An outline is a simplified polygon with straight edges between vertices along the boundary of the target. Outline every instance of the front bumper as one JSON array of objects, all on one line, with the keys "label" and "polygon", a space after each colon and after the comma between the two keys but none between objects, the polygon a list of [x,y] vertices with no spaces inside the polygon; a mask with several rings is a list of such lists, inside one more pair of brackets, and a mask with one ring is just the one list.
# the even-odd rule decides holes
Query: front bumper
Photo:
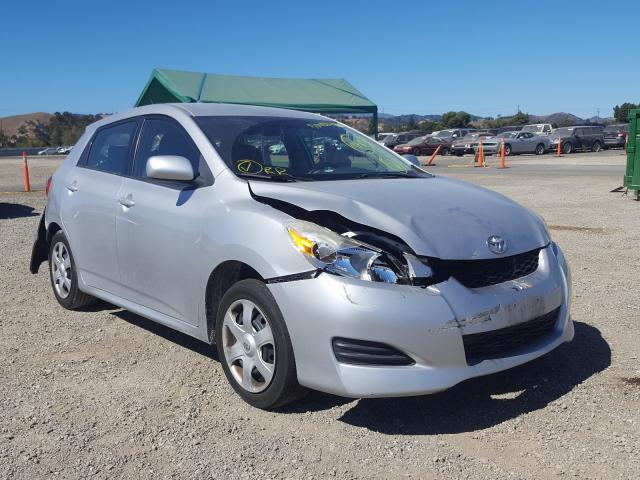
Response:
[{"label": "front bumper", "polygon": [[471,144],[467,147],[466,144],[464,145],[455,145],[451,147],[451,152],[455,154],[473,154],[475,150],[475,145]]},{"label": "front bumper", "polygon": [[[528,276],[501,284],[469,290],[454,279],[426,288],[368,282],[323,274],[314,279],[268,285],[286,320],[294,351],[299,382],[303,385],[318,390],[353,398],[421,395],[445,390],[468,378],[490,374],[516,366],[541,356],[574,337],[574,329],[569,315],[570,301],[570,274],[562,257],[561,262],[550,246],[540,251],[539,269]],[[508,357],[485,360],[473,365],[467,364],[462,335],[494,330],[522,323],[560,307],[557,323],[549,335],[510,353]],[[375,366],[338,363],[332,349],[332,340],[335,336],[385,343],[409,355],[416,363],[408,366]]]}]

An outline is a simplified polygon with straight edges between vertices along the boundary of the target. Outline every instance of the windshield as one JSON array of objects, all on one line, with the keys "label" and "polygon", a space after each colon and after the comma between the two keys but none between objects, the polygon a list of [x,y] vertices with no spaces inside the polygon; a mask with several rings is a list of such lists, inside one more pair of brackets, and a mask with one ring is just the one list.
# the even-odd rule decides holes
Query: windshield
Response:
[{"label": "windshield", "polygon": [[551,137],[553,138],[557,138],[571,136],[573,132],[574,128],[570,128],[564,127],[563,128],[559,128],[555,130],[551,133]]},{"label": "windshield", "polygon": [[527,125],[522,128],[521,132],[541,133],[543,130],[543,125]]},{"label": "windshield", "polygon": [[382,177],[422,177],[430,175],[400,158],[387,149],[368,137],[331,120],[252,116],[216,116],[212,117],[196,117],[196,122],[228,166],[238,176],[277,181],[312,180],[331,180]]},{"label": "windshield", "polygon": [[610,125],[604,128],[603,132],[606,133],[617,133],[623,131],[627,131],[628,129],[628,125],[626,124],[621,124],[619,125]]},{"label": "windshield", "polygon": [[515,138],[518,132],[511,131],[509,132],[503,132],[497,135],[497,137],[502,138]]},{"label": "windshield", "polygon": [[448,138],[452,136],[453,132],[448,130],[442,130],[440,131],[436,131],[431,134],[431,136],[441,138]]},{"label": "windshield", "polygon": [[419,145],[425,141],[425,137],[419,137],[415,138],[409,142],[408,141],[408,145],[415,146],[415,145]]}]

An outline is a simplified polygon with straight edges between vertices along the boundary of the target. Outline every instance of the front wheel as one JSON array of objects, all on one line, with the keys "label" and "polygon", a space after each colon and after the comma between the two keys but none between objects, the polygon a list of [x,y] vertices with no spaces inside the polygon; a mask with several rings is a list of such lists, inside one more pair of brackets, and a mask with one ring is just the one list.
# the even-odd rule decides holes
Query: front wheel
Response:
[{"label": "front wheel", "polygon": [[450,153],[449,149],[445,147],[446,148],[444,148],[440,151],[440,155],[441,155],[445,156],[450,154]]},{"label": "front wheel", "polygon": [[539,144],[536,146],[535,153],[537,155],[541,155],[545,153],[545,149],[544,144]]},{"label": "front wheel", "polygon": [[565,142],[562,146],[562,152],[565,154],[569,154],[573,152],[573,146],[571,142]]},{"label": "front wheel", "polygon": [[67,309],[73,310],[85,307],[95,302],[95,298],[79,290],[78,285],[78,278],[76,266],[68,241],[62,231],[58,231],[54,235],[51,241],[49,251],[49,267],[51,284],[55,296],[60,305]]},{"label": "front wheel", "polygon": [[298,384],[293,350],[285,322],[276,302],[264,283],[253,279],[248,279],[239,282],[232,286],[223,297],[217,314],[216,347],[225,375],[233,388],[245,401],[256,408],[269,409],[285,405],[305,396],[306,390]]},{"label": "front wheel", "polygon": [[512,148],[510,144],[505,144],[504,148],[505,156],[510,156],[512,153]]}]

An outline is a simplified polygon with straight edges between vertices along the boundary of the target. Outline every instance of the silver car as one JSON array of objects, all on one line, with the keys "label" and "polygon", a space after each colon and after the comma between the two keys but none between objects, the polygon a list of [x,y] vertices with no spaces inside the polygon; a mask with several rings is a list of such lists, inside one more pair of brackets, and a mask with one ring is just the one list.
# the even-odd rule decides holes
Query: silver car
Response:
[{"label": "silver car", "polygon": [[67,309],[81,309],[99,298],[216,346],[225,375],[237,393],[252,406],[271,409],[299,398],[310,388],[353,398],[418,395],[444,390],[466,379],[504,370],[535,359],[573,338],[574,330],[569,316],[571,279],[563,253],[551,239],[541,218],[498,193],[455,180],[431,175],[365,136],[329,118],[285,109],[217,104],[168,104],[145,106],[109,117],[91,125],[48,183],[48,202],[33,245],[31,272],[48,259],[52,290],[58,302]]},{"label": "silver car", "polygon": [[500,134],[495,137],[489,138],[483,141],[483,149],[485,154],[496,154],[500,153],[502,144],[504,142],[505,155],[524,154],[529,153],[539,155],[543,154],[550,150],[550,138],[546,135],[538,135],[528,132],[520,132],[514,131],[512,132],[505,132]]}]

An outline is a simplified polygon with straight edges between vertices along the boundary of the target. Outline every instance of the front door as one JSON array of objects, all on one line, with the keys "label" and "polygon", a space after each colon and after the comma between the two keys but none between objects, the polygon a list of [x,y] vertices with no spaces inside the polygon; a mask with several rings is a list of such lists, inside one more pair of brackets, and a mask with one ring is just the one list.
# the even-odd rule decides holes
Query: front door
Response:
[{"label": "front door", "polygon": [[[206,212],[206,203],[202,200],[212,182],[212,177],[199,151],[186,132],[176,121],[167,117],[150,117],[144,121],[135,157],[132,177],[124,180],[121,194],[124,200],[117,217],[117,242],[122,282],[127,288],[125,295],[128,300],[178,320],[196,325],[198,320],[198,294],[203,289],[195,275],[202,260],[202,219]],[[182,182],[152,179],[146,176],[146,164],[149,157],[157,155],[179,155],[190,160],[198,178],[191,182]]]}]

